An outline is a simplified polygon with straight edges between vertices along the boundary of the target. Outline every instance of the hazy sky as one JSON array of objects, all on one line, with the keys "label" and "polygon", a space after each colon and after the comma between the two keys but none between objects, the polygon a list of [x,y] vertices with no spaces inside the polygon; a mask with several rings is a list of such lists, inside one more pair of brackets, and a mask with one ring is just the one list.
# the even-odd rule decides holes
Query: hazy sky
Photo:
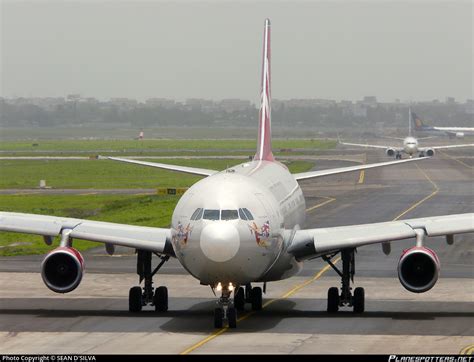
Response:
[{"label": "hazy sky", "polygon": [[62,96],[73,93],[105,99],[112,97],[131,97],[143,100],[149,97],[186,98],[239,98],[257,101],[259,96],[263,22],[268,16],[272,23],[272,92],[274,99],[307,98],[359,99],[365,95],[375,95],[381,100],[428,100],[453,96],[462,101],[473,96],[473,3],[469,1],[178,1],[1,1],[1,95],[6,97],[21,96]]}]

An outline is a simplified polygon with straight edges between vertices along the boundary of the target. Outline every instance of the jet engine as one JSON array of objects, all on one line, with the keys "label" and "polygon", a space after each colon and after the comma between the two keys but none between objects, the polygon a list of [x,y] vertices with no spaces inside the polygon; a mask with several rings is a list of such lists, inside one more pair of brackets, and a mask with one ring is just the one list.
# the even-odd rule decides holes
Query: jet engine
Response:
[{"label": "jet engine", "polygon": [[465,134],[462,132],[458,132],[455,134],[456,138],[464,138]]},{"label": "jet engine", "polygon": [[440,269],[440,263],[438,258],[434,251],[425,247],[414,247],[404,251],[400,258],[398,266],[398,275],[400,282],[405,289],[415,293],[422,293],[431,289],[437,281]]},{"label": "jet engine", "polygon": [[435,150],[431,148],[429,148],[425,150],[425,152],[426,156],[431,157],[435,155]]},{"label": "jet engine", "polygon": [[391,157],[395,156],[396,152],[393,148],[387,148],[386,151],[386,155],[390,157]]},{"label": "jet engine", "polygon": [[57,293],[67,293],[73,291],[81,282],[84,270],[84,260],[81,254],[75,249],[71,247],[58,247],[49,253],[42,262],[41,271],[42,279],[48,288]]}]

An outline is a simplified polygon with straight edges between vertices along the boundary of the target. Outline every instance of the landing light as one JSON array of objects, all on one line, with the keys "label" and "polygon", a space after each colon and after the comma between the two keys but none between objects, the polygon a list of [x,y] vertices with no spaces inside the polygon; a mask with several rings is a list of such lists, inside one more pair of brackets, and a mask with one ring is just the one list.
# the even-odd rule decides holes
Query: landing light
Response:
[{"label": "landing light", "polygon": [[220,282],[219,282],[216,289],[218,290],[216,291],[221,291],[222,290],[222,286]]},{"label": "landing light", "polygon": [[232,283],[229,283],[229,287],[228,288],[230,292],[231,290],[231,293],[234,289],[234,287]]}]

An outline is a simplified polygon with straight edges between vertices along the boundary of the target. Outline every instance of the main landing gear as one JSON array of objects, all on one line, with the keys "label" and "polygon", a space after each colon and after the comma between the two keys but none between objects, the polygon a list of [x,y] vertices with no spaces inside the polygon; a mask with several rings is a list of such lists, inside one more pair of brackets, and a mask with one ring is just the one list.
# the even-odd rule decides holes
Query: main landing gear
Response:
[{"label": "main landing gear", "polygon": [[[252,307],[252,310],[257,311],[262,309],[262,289],[259,287],[251,287],[251,284],[247,284],[245,287],[237,287],[235,290],[232,284],[221,285],[219,282],[216,289],[222,293],[217,303],[217,306],[214,311],[214,328],[222,328],[225,320],[230,328],[236,328],[237,322],[237,311],[244,311],[245,307],[245,303],[250,303]],[[234,299],[232,300],[231,295],[234,289]]]},{"label": "main landing gear", "polygon": [[328,313],[336,313],[339,309],[339,307],[348,306],[353,308],[354,313],[360,313],[364,312],[365,306],[365,292],[363,288],[359,287],[354,289],[353,295],[351,292],[350,281],[354,282],[355,266],[355,249],[346,249],[341,251],[341,256],[343,267],[342,272],[333,264],[331,260],[336,254],[329,256],[324,256],[323,258],[341,277],[341,282],[342,284],[340,294],[338,287],[331,287],[328,291],[328,300],[327,309]]},{"label": "main landing gear", "polygon": [[129,312],[140,312],[143,306],[150,305],[154,306],[156,311],[161,312],[166,312],[168,309],[168,292],[166,286],[161,286],[155,289],[153,287],[153,277],[169,258],[169,256],[161,256],[155,253],[161,260],[158,266],[152,271],[152,252],[149,251],[137,250],[137,273],[139,276],[139,283],[144,282],[143,288],[139,286],[132,287],[129,292]]},{"label": "main landing gear", "polygon": [[254,287],[252,288],[251,284],[246,284],[245,289],[242,287],[237,288],[234,295],[234,302],[235,306],[238,311],[243,311],[245,308],[245,303],[251,304],[252,310],[257,311],[262,309],[262,289],[259,287]]},{"label": "main landing gear", "polygon": [[397,153],[395,157],[397,160],[402,159],[402,155],[399,153]]}]

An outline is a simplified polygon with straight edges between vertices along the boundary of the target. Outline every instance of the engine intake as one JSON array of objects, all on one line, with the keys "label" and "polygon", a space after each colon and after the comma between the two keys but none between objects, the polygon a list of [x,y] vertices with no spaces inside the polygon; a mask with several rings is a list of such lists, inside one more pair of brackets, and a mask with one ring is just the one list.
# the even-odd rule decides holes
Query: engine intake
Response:
[{"label": "engine intake", "polygon": [[427,156],[431,157],[435,155],[435,150],[430,148],[427,148],[425,152]]},{"label": "engine intake", "polygon": [[440,263],[438,258],[434,251],[425,247],[414,247],[404,251],[400,258],[398,266],[398,276],[401,284],[408,290],[415,293],[422,293],[431,289],[436,283],[438,279],[440,267]]},{"label": "engine intake", "polygon": [[387,148],[386,151],[386,155],[390,157],[396,156],[395,155],[396,151],[392,148]]},{"label": "engine intake", "polygon": [[44,282],[48,288],[57,293],[67,293],[73,291],[81,282],[84,270],[84,260],[81,254],[76,249],[69,247],[59,247],[48,254],[43,261],[41,267],[41,274]]}]

